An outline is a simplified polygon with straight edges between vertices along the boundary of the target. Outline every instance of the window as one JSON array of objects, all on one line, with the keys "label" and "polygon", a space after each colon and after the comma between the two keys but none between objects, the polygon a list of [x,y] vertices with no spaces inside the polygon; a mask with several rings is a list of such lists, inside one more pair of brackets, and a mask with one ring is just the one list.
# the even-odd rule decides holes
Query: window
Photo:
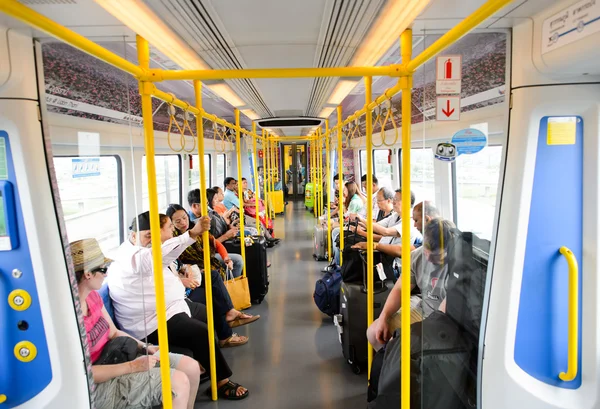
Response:
[{"label": "window", "polygon": [[198,161],[199,155],[192,155],[192,168],[190,169],[189,190],[199,188],[200,184],[200,167],[201,165],[205,167],[205,178],[206,187],[208,188],[212,187],[211,183],[212,179],[212,171],[211,161],[212,159],[211,154],[204,154],[204,160],[202,164]]},{"label": "window", "polygon": [[123,240],[122,215],[122,189],[121,166],[120,158],[116,156],[104,156],[100,157],[54,157],[54,165],[68,237],[72,241],[88,238],[94,238],[98,241],[103,252],[107,254],[118,247]]},{"label": "window", "polygon": [[[410,171],[411,190],[415,195],[416,203],[426,200],[435,201],[434,158],[431,148],[411,148]],[[399,161],[400,171],[402,168],[402,155],[399,153]]]},{"label": "window", "polygon": [[224,154],[217,154],[216,157],[216,177],[215,184],[219,186],[221,186],[226,176],[226,155]]},{"label": "window", "polygon": [[386,149],[373,150],[374,154],[374,173],[378,179],[378,183],[380,187],[384,187],[393,188],[392,171],[393,173],[392,166],[389,162],[390,151]]},{"label": "window", "polygon": [[360,177],[362,177],[362,175],[366,174],[367,166],[367,161],[366,150],[360,150]]},{"label": "window", "polygon": [[456,159],[454,175],[456,183],[455,202],[457,227],[461,230],[472,232],[485,239],[491,240],[493,227],[497,190],[499,180],[502,146],[488,146],[478,153],[470,155],[461,155]]},{"label": "window", "polygon": [[[178,155],[155,155],[158,200],[158,205],[159,211],[164,211],[169,203],[181,203],[181,157]],[[143,211],[149,210],[149,200],[146,161],[145,155],[142,160],[142,189]]]}]

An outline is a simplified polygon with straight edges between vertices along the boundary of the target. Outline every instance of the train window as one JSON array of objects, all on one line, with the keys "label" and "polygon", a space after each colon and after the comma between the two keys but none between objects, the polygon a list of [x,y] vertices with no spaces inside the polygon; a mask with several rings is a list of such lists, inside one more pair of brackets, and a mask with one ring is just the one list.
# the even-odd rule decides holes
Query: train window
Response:
[{"label": "train window", "polygon": [[470,155],[461,155],[456,159],[454,175],[456,182],[455,202],[456,208],[456,223],[458,228],[463,231],[470,231],[485,239],[491,240],[492,234],[497,191],[502,153],[502,146],[489,146],[476,154]]},{"label": "train window", "polygon": [[393,188],[393,180],[392,172],[393,172],[391,163],[389,163],[390,151],[386,149],[379,149],[373,151],[374,157],[373,164],[374,162],[374,173],[378,180],[380,187],[384,187]]},{"label": "train window", "polygon": [[[159,211],[163,211],[170,203],[182,203],[181,188],[181,157],[178,155],[155,155],[157,191],[158,195],[158,205]],[[144,156],[142,160],[142,189],[143,211],[149,210],[149,204],[147,183],[146,157]]]},{"label": "train window", "polygon": [[360,162],[360,175],[362,178],[362,175],[366,174],[367,168],[367,163],[366,150],[360,150],[360,156],[359,154]]},{"label": "train window", "polygon": [[[434,160],[434,156],[431,148],[411,148],[410,171],[410,177],[411,189],[415,195],[416,203],[426,200],[435,201],[435,195]],[[402,163],[401,154],[399,154],[399,164],[401,170],[402,168]]]},{"label": "train window", "polygon": [[[200,155],[192,155],[192,168],[190,169],[189,190],[199,188],[200,184],[200,163],[198,159]],[[204,159],[203,164],[205,167],[205,182],[207,188],[211,187],[212,175],[211,169],[212,171],[211,161],[212,159],[211,154],[204,154]]]},{"label": "train window", "polygon": [[216,177],[215,184],[220,186],[223,182],[226,176],[226,155],[224,154],[217,154],[216,157]]},{"label": "train window", "polygon": [[122,216],[122,181],[121,162],[119,156],[83,157],[62,157],[54,157],[54,164],[67,233],[70,241],[96,237],[104,253],[108,253],[118,247],[123,239]]}]

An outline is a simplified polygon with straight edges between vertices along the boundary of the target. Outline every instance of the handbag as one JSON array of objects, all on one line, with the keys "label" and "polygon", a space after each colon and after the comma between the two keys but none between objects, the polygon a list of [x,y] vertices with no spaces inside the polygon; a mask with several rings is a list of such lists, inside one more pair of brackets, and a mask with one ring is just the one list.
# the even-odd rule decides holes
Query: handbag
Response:
[{"label": "handbag", "polygon": [[137,356],[138,352],[138,344],[136,340],[130,337],[125,336],[122,336],[111,339],[103,348],[100,356],[94,364],[103,365],[109,365],[127,362],[134,360]]},{"label": "handbag", "polygon": [[246,309],[251,307],[250,294],[248,282],[247,277],[243,276],[238,277],[234,278],[232,273],[230,269],[227,269],[227,276],[232,278],[224,281],[225,288],[226,287],[232,301],[234,308],[239,311]]}]

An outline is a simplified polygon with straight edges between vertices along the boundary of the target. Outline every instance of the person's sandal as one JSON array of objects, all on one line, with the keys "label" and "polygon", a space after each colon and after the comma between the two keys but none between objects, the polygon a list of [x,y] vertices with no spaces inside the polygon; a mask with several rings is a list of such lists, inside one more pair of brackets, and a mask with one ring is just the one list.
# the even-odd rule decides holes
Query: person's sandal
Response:
[{"label": "person's sandal", "polygon": [[[240,346],[246,344],[248,341],[248,337],[238,335],[237,333],[233,333],[232,336],[223,341],[219,341],[219,347],[222,348],[226,348]],[[235,336],[239,339],[236,341],[232,340]]]},{"label": "person's sandal", "polygon": [[[217,393],[220,398],[227,400],[241,400],[246,398],[249,394],[248,390],[243,394],[239,396],[236,393],[239,387],[243,387],[236,383],[230,381],[217,389]],[[209,387],[206,392],[207,396],[211,396],[211,388]]]},{"label": "person's sandal", "polygon": [[254,315],[242,313],[239,315],[246,315],[250,316],[247,318],[243,318],[237,317],[233,320],[228,322],[229,327],[232,328],[245,325],[253,322],[259,319],[261,315],[252,316]]}]

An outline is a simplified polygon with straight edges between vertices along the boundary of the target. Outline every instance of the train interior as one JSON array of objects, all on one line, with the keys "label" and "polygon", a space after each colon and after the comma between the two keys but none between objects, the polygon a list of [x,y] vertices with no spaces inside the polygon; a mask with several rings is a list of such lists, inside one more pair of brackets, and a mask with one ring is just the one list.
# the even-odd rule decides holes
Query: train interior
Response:
[{"label": "train interior", "polygon": [[[302,2],[264,0],[0,0],[0,408],[134,408],[150,407],[303,409],[312,408],[600,409],[600,281],[597,277],[600,227],[600,5],[594,0],[306,0]],[[78,296],[88,290],[88,267],[79,270],[73,245],[93,238],[101,255],[114,263],[95,266],[106,274],[97,288],[117,330],[161,349],[156,381],[123,389],[122,401],[107,401],[122,373],[102,377],[87,323],[90,302]],[[177,349],[169,288],[167,260],[199,273],[201,283],[190,284],[188,273],[173,273],[186,312],[192,292],[202,295],[206,356],[198,392],[176,393],[181,384],[164,363],[167,349],[196,364],[198,353]],[[166,244],[185,239],[204,249],[195,271]],[[222,297],[243,314],[261,317],[246,325],[218,330],[219,323],[230,324],[216,297]],[[130,305],[118,295],[135,293],[120,276],[130,269],[140,276],[141,292]],[[150,267],[121,267],[124,251],[135,246]],[[387,332],[384,349],[366,333],[381,326]],[[220,384],[225,365],[235,386],[227,397]],[[326,296],[337,273],[341,280],[326,307],[318,303]],[[241,384],[249,392],[238,402],[231,399]],[[196,233],[210,215],[210,234]],[[262,274],[263,292],[254,287],[255,274]],[[124,320],[129,307],[145,314]],[[345,279],[352,267],[359,276],[355,283]],[[135,392],[146,399],[133,402]]]}]

